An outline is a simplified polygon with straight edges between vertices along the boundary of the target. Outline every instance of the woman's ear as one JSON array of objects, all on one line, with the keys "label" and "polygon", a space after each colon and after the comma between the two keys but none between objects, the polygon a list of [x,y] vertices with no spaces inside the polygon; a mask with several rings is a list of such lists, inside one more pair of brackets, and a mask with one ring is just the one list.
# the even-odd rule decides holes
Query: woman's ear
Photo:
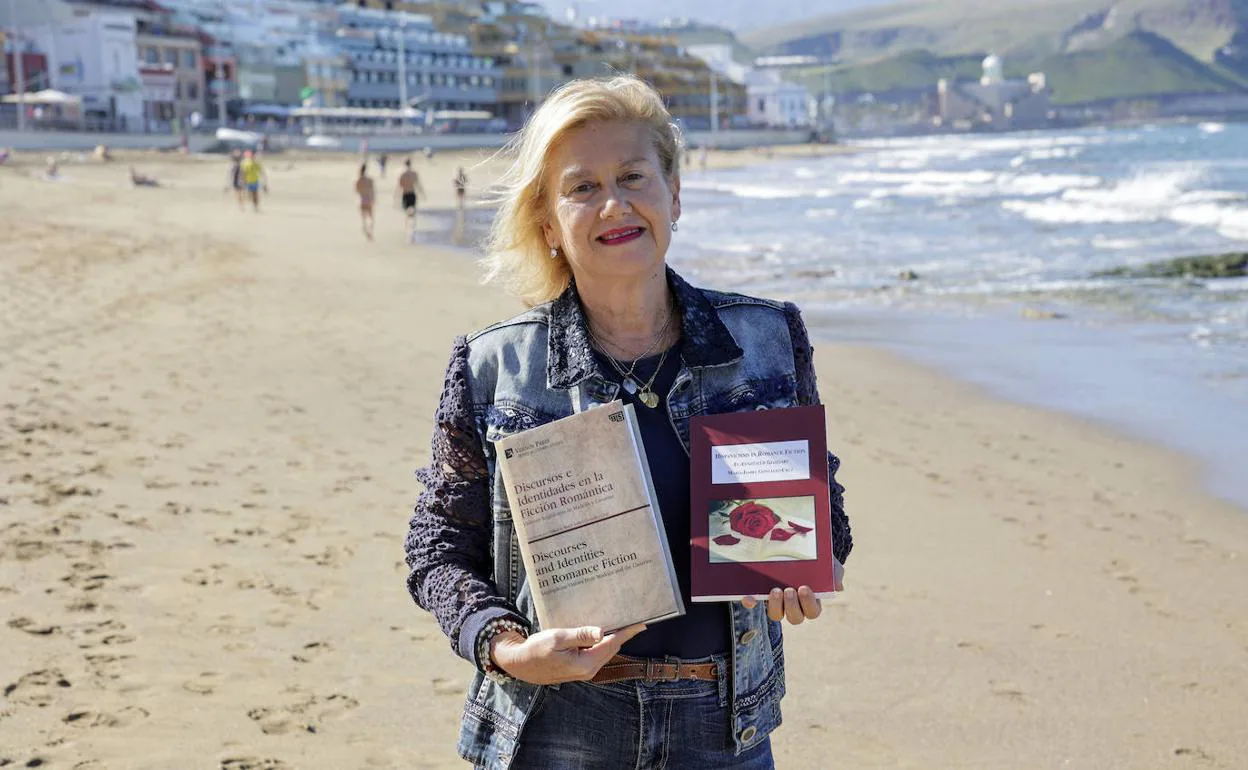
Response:
[{"label": "woman's ear", "polygon": [[542,232],[547,244],[548,248],[554,248],[558,246],[553,227],[549,221],[545,221],[542,225]]},{"label": "woman's ear", "polygon": [[680,179],[678,175],[671,181],[673,199],[672,210],[672,221],[678,220],[681,214],[680,187]]}]

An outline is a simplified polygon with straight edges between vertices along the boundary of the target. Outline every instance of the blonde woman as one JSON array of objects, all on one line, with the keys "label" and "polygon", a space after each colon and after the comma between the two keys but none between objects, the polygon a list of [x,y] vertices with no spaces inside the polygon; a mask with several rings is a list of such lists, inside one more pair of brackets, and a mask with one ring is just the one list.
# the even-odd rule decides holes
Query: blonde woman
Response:
[{"label": "blonde woman", "polygon": [[[487,247],[486,275],[532,307],[527,312],[456,341],[436,414],[431,463],[417,474],[426,487],[415,508],[406,542],[409,590],[417,603],[435,615],[456,652],[478,668],[466,702],[459,750],[464,759],[483,768],[772,768],[769,734],[780,722],[779,700],[784,693],[781,620],[796,624],[820,616],[820,603],[807,587],[777,586],[766,603],[691,604],[689,595],[689,498],[688,419],[691,415],[817,403],[811,345],[796,306],[693,288],[664,262],[682,212],[679,179],[680,136],[658,93],[637,78],[622,77],[571,82],[550,95],[514,141],[515,158]],[[681,618],[606,634],[594,627],[539,629],[494,454],[494,440],[618,398],[635,405],[688,614]],[[832,481],[834,552],[843,563],[853,545],[838,482]],[[828,456],[833,475],[840,461]]]}]

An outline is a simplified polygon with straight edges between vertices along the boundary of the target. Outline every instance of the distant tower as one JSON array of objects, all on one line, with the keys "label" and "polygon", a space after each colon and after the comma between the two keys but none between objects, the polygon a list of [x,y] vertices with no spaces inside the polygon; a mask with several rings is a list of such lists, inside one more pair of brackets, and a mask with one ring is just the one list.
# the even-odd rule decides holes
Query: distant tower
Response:
[{"label": "distant tower", "polygon": [[1004,82],[1003,67],[1003,63],[1000,57],[994,54],[990,54],[983,61],[982,65],[983,71],[983,75],[981,79],[981,85],[986,86],[999,85]]}]

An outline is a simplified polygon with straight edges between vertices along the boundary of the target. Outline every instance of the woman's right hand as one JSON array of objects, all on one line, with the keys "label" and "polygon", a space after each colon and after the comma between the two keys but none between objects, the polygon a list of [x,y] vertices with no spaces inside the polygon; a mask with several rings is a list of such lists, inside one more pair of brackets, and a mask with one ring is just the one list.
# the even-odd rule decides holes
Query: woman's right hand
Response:
[{"label": "woman's right hand", "polygon": [[618,653],[622,645],[647,627],[643,624],[636,624],[605,635],[596,627],[584,627],[569,629],[547,629],[526,638],[516,632],[502,632],[491,638],[490,655],[493,662],[507,674],[522,681],[540,685],[591,680],[602,666]]}]

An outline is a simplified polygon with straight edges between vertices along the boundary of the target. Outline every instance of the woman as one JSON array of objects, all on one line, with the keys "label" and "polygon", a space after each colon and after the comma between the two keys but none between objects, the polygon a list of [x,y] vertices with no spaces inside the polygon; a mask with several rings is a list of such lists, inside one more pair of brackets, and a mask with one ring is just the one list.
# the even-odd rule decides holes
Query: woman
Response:
[{"label": "woman", "polygon": [[[635,405],[670,544],[689,542],[689,415],[817,404],[811,346],[796,306],[692,288],[664,263],[681,211],[679,174],[680,136],[656,91],[631,76],[603,81],[574,81],[550,95],[516,140],[517,159],[504,180],[505,195],[488,243],[487,275],[534,307],[516,317],[456,341],[437,413],[431,464],[417,474],[425,485],[406,540],[409,590],[418,604],[435,614],[457,653],[478,667],[465,708],[459,753],[478,767],[568,769],[628,767],[772,768],[769,734],[780,722],[779,701],[784,691],[780,620],[798,623],[820,615],[820,604],[807,587],[777,587],[765,603],[689,604],[689,548],[671,549],[689,612],[681,618],[606,634],[595,628],[537,630],[531,590],[523,568],[492,441],[618,398]],[[844,563],[852,544],[839,484],[832,482],[834,554]],[[638,398],[646,389],[661,396],[652,408]],[[829,455],[832,474],[840,462]],[[635,658],[651,665],[627,666]]]},{"label": "woman", "polygon": [[374,215],[375,187],[374,182],[367,172],[368,167],[366,162],[360,166],[359,174],[354,187],[359,199],[359,207],[363,232],[368,240],[372,241],[374,230]]}]

